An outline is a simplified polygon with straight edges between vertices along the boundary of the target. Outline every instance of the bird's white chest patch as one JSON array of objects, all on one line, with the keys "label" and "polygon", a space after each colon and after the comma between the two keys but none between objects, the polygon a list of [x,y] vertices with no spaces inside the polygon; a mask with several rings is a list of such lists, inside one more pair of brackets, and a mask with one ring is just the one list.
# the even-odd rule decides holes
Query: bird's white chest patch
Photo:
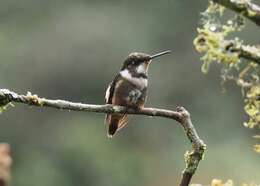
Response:
[{"label": "bird's white chest patch", "polygon": [[132,77],[131,73],[128,73],[130,72],[126,69],[120,72],[120,73],[122,77],[138,87],[138,88],[142,89],[146,88],[148,84],[148,80],[146,78],[140,77]]}]

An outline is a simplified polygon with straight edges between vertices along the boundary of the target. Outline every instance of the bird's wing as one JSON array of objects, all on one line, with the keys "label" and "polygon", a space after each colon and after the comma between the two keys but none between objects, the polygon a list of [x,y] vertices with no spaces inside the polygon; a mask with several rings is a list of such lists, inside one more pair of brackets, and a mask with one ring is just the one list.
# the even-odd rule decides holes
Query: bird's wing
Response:
[{"label": "bird's wing", "polygon": [[119,73],[109,85],[106,91],[105,98],[106,105],[107,104],[112,104],[112,98],[114,93],[115,87],[116,81],[117,83],[119,76],[120,78],[120,74]]},{"label": "bird's wing", "polygon": [[109,100],[111,100],[108,98],[112,97],[113,93],[111,95],[110,89],[111,91],[111,83],[110,83],[106,91],[105,96],[105,102],[106,104],[110,104]]},{"label": "bird's wing", "polygon": [[[119,73],[109,85],[106,91],[105,98],[105,103],[108,104],[112,104],[112,99],[114,94],[116,83],[117,82],[119,77],[120,77],[120,75]],[[111,119],[111,114],[107,114],[105,118],[105,123],[109,124]]]},{"label": "bird's wing", "polygon": [[[121,129],[127,124],[128,120],[128,115],[124,114],[123,115],[119,114],[107,114],[105,120],[105,124],[106,122],[109,126],[108,127],[108,136],[111,137],[119,130]],[[114,79],[109,85],[106,91],[105,100],[106,100],[106,104],[113,104],[112,102],[115,91],[116,83],[121,80],[120,79],[121,75],[119,74],[117,74],[117,75]]]}]

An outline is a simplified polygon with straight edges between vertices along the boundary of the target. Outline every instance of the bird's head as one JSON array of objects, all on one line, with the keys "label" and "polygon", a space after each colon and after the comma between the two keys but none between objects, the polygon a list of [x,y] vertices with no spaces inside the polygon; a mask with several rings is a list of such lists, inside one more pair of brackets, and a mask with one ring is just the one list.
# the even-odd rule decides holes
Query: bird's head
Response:
[{"label": "bird's head", "polygon": [[161,52],[153,55],[149,55],[144,53],[137,53],[139,52],[132,53],[128,56],[124,62],[123,67],[122,65],[121,71],[126,70],[133,74],[142,74],[146,75],[148,70],[149,65],[154,58],[170,53],[170,52],[168,49],[167,51]]}]

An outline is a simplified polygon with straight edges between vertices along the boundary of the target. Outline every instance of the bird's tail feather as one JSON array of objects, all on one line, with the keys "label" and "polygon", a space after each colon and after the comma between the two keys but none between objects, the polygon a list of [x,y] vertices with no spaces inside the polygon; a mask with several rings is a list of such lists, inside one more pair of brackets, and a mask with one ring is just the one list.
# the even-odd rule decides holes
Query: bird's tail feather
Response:
[{"label": "bird's tail feather", "polygon": [[105,120],[108,125],[108,129],[107,133],[108,137],[113,137],[114,134],[121,129],[127,124],[128,120],[128,116],[126,114],[124,115],[113,115],[109,114],[107,115]]}]

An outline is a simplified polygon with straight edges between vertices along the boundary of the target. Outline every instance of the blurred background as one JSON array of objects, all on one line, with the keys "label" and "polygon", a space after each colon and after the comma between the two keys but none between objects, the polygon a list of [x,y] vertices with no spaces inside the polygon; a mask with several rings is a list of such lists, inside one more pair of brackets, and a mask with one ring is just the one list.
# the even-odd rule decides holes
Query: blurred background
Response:
[{"label": "blurred background", "polygon": [[[56,0],[1,0],[0,5],[0,88],[7,88],[24,94],[28,91],[43,97],[55,99],[63,99],[79,102],[98,104],[103,104],[106,87],[120,69],[123,61],[130,52],[143,52],[151,54],[168,49],[173,50],[172,54],[159,58],[149,68],[149,96],[146,106],[173,109],[178,105],[184,105],[191,113],[194,124],[200,136],[207,144],[206,155],[193,179],[193,183],[208,184],[213,178],[232,179],[237,183],[254,181],[260,184],[259,168],[260,158],[251,148],[256,141],[251,137],[257,132],[243,127],[243,121],[247,120],[243,108],[244,104],[239,88],[231,83],[226,84],[226,94],[221,91],[219,66],[213,64],[208,75],[202,74],[200,57],[195,51],[192,44],[199,23],[200,13],[206,9],[208,1],[172,0],[159,1],[155,0],[136,1],[118,0],[111,1],[101,0],[76,0],[72,1]],[[104,123],[104,114],[61,111],[48,108],[38,108],[15,104],[15,108],[11,108],[0,115],[1,128],[0,133],[1,141],[10,143],[14,161],[12,169],[12,185],[17,186],[83,186],[144,186],[173,185],[177,184],[185,165],[183,155],[191,147],[182,130],[177,123],[168,119],[134,116],[127,127],[111,140],[107,138]],[[245,30],[238,35],[250,43],[260,43],[259,28],[247,21]]]}]

